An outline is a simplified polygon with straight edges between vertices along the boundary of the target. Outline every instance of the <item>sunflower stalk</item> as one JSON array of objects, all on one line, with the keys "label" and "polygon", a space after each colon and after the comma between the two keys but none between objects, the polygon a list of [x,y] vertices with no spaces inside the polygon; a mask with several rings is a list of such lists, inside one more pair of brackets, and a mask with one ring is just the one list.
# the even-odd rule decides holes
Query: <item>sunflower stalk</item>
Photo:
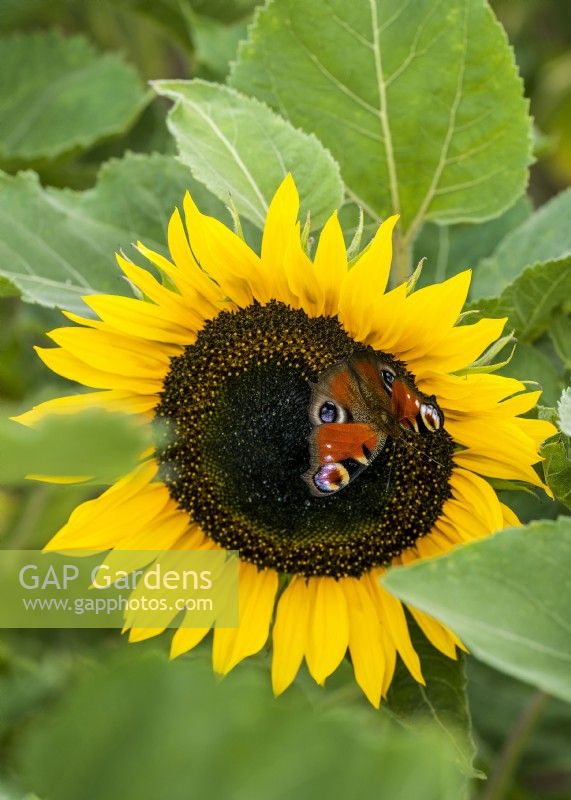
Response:
[{"label": "sunflower stalk", "polygon": [[541,715],[549,696],[539,689],[532,697],[530,702],[523,710],[506,741],[495,768],[481,800],[501,800],[507,796],[507,792],[523,752]]},{"label": "sunflower stalk", "polygon": [[395,285],[399,285],[409,279],[412,273],[412,254],[411,239],[407,236],[403,235],[397,228],[394,237],[394,257],[395,279]]}]

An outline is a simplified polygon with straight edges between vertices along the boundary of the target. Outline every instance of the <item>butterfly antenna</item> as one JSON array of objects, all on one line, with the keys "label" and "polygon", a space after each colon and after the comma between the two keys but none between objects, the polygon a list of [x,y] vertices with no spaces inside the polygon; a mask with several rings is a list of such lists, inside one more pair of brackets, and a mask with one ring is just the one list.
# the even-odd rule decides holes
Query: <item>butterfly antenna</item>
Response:
[{"label": "butterfly antenna", "polygon": [[422,456],[436,464],[440,467],[444,469],[445,465],[440,462],[436,459],[426,453],[422,453],[419,448],[416,448],[412,442],[403,437],[400,437],[403,442],[409,447],[417,453],[420,453]]},{"label": "butterfly antenna", "polygon": [[392,470],[395,454],[396,448],[395,439],[392,439],[392,450],[393,450],[391,459],[389,465],[389,471],[385,491],[387,493],[389,489],[392,475]]}]

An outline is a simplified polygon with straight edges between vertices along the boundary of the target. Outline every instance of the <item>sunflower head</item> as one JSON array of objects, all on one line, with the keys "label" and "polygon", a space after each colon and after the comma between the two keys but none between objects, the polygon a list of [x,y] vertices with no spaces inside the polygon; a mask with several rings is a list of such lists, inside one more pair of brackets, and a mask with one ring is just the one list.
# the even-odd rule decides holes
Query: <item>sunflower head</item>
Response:
[{"label": "sunflower head", "polygon": [[[357,682],[375,706],[390,685],[398,653],[416,680],[423,682],[421,666],[412,645],[403,605],[378,583],[387,566],[432,556],[518,522],[508,507],[500,503],[488,479],[496,478],[542,484],[534,469],[539,443],[554,432],[550,423],[520,416],[534,407],[539,396],[514,379],[470,372],[469,367],[501,333],[506,320],[484,319],[468,325],[459,317],[469,289],[470,271],[414,292],[407,282],[388,290],[395,216],[384,221],[368,246],[351,266],[336,213],[325,224],[312,255],[302,245],[298,220],[299,200],[293,179],[287,176],[268,207],[260,255],[219,221],[202,214],[187,194],[183,217],[175,210],[168,227],[169,260],[138,242],[137,249],[160,273],[162,280],[119,255],[118,264],[128,280],[142,292],[141,299],[99,295],[84,298],[95,317],[68,316],[75,324],[49,333],[57,348],[38,348],[39,355],[52,370],[93,390],[42,404],[20,418],[25,425],[48,413],[71,413],[91,405],[124,410],[155,427],[156,451],[143,457],[139,468],[98,497],[80,506],[47,546],[51,549],[232,549],[240,552],[240,624],[236,629],[214,628],[213,664],[222,674],[272,641],[272,684],[278,694],[293,681],[304,658],[315,681],[322,684],[349,651]],[[430,642],[453,659],[461,644],[452,632],[424,613],[408,609]],[[179,628],[172,641],[173,656],[192,649],[210,629]],[[159,632],[133,629],[132,640]]]}]

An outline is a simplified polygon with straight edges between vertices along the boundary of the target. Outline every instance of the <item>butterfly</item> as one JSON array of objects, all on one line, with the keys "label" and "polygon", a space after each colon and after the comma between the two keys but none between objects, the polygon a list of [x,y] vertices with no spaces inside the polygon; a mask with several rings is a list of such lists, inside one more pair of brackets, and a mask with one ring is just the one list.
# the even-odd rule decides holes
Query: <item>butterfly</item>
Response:
[{"label": "butterfly", "polygon": [[309,416],[313,427],[309,435],[310,467],[302,477],[312,494],[320,497],[333,494],[346,487],[366,469],[383,449],[389,437],[396,439],[403,436],[403,428],[419,433],[436,431],[444,425],[444,417],[433,396],[429,397],[418,391],[407,378],[398,376],[394,368],[384,360],[382,356],[371,349],[358,352],[324,370],[313,386],[309,406]]}]

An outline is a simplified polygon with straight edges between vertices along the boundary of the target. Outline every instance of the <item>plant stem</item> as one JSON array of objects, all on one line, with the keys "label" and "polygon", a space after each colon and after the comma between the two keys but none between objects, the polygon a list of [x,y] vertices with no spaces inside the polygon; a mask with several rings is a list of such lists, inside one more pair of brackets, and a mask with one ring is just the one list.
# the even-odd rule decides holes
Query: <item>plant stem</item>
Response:
[{"label": "plant stem", "polygon": [[394,237],[394,262],[395,270],[394,279],[395,285],[399,285],[408,279],[412,273],[411,264],[412,260],[412,256],[410,244],[410,240],[404,236],[397,230]]},{"label": "plant stem", "polygon": [[549,696],[539,689],[532,697],[529,703],[522,711],[505,742],[502,750],[490,779],[482,796],[481,800],[504,800],[520,758]]}]

